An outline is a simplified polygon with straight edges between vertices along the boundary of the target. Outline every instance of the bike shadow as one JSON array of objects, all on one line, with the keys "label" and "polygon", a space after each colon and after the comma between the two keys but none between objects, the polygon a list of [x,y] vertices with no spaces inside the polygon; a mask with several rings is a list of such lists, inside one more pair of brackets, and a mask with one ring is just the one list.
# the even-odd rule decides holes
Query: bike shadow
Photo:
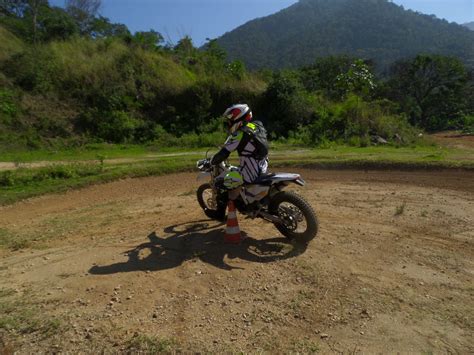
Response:
[{"label": "bike shadow", "polygon": [[224,244],[224,223],[217,224],[206,220],[189,223],[170,226],[164,229],[164,233],[172,235],[167,237],[160,237],[154,232],[148,235],[149,242],[143,243],[125,253],[128,257],[128,261],[104,266],[94,266],[88,271],[92,274],[101,275],[138,271],[157,271],[171,269],[182,265],[185,261],[198,259],[215,267],[226,270],[239,269],[226,263],[226,259],[239,259],[244,261],[262,263],[269,263],[279,260],[283,260],[299,256],[306,251],[307,245],[289,241],[282,237],[258,240],[249,236],[239,245]]}]

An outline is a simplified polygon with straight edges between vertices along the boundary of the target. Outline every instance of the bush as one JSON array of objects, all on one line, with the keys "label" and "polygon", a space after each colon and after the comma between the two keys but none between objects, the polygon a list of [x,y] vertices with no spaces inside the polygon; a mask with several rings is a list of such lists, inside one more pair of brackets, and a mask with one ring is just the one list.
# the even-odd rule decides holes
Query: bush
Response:
[{"label": "bush", "polygon": [[20,39],[19,39],[14,35],[10,32],[5,29],[0,25],[0,62],[2,62],[21,52],[24,48],[23,44]]},{"label": "bush", "polygon": [[137,119],[131,117],[129,113],[122,111],[112,111],[105,119],[101,120],[98,126],[98,136],[108,141],[119,143],[133,141],[135,130],[139,123]]},{"label": "bush", "polygon": [[464,116],[462,124],[462,132],[466,134],[474,134],[474,115],[466,115],[468,116]]},{"label": "bush", "polygon": [[[176,140],[163,132],[163,128],[176,137],[189,146],[208,145],[213,138],[202,134],[218,127],[209,125],[213,117],[219,116],[230,104],[243,101],[255,105],[266,85],[256,77],[248,75],[242,63],[236,62],[226,65],[225,56],[215,42],[209,43],[206,50],[200,51],[192,46],[192,42],[187,43],[187,48],[165,49],[155,45],[155,37],[142,37],[153,42],[153,46],[138,44],[123,37],[103,37],[95,38],[74,36],[65,40],[51,41],[27,47],[0,65],[6,76],[1,81],[12,82],[28,93],[22,101],[20,107],[12,105],[13,101],[2,100],[0,111],[11,132],[21,133],[30,147],[49,144],[60,137],[64,139],[84,134],[92,141],[123,142],[145,142],[165,140],[165,145],[177,145]],[[18,115],[20,127],[14,127],[14,121],[5,119],[6,114],[11,115],[15,110],[22,113]],[[66,29],[60,21],[51,27],[60,38],[62,29]]]},{"label": "bush", "polygon": [[11,117],[15,117],[19,111],[16,102],[16,95],[11,91],[7,89],[0,89],[0,117],[4,116]]},{"label": "bush", "polygon": [[193,133],[183,135],[179,137],[174,136],[166,132],[162,127],[158,126],[156,129],[157,137],[149,146],[159,148],[171,147],[184,148],[207,148],[216,147],[223,144],[227,135],[221,131],[218,131],[210,133],[203,133],[199,134]]},{"label": "bush", "polygon": [[10,171],[5,171],[0,173],[0,186],[5,187],[9,187],[14,185],[15,184],[15,180],[12,172]]},{"label": "bush", "polygon": [[425,129],[434,131],[455,128],[463,115],[470,112],[470,108],[473,89],[473,79],[462,62],[456,58],[437,55],[419,55],[413,59],[396,62],[392,67],[390,79],[387,84],[387,94],[389,98],[399,103],[402,110],[409,118],[411,123]]},{"label": "bush", "polygon": [[311,97],[304,89],[296,73],[292,72],[281,72],[274,75],[273,79],[265,93],[263,95],[262,106],[259,111],[264,112],[267,125],[267,127],[274,137],[288,137],[290,132],[296,130],[299,126],[306,125],[310,121],[312,113],[312,106]]},{"label": "bush", "polygon": [[79,121],[81,127],[93,136],[103,139],[104,141],[116,143],[133,142],[135,137],[135,130],[140,127],[140,121],[132,117],[129,113],[122,111],[101,112],[97,110],[91,110],[81,115]]},{"label": "bush", "polygon": [[[201,50],[194,47],[190,38],[184,38],[174,48],[161,46],[162,37],[154,31],[138,33],[133,37],[123,25],[112,24],[105,18],[97,18],[90,32],[81,37],[68,15],[55,7],[43,13],[35,45],[27,44],[0,26],[0,139],[2,146],[36,148],[43,146],[79,145],[85,142],[138,143],[150,142],[158,147],[180,147],[193,148],[213,146],[226,139],[218,118],[230,104],[246,102],[252,107],[255,118],[263,121],[272,139],[300,145],[327,145],[332,141],[365,147],[378,135],[393,144],[409,144],[416,140],[416,132],[407,122],[431,129],[466,127],[466,131],[472,131],[473,74],[455,59],[438,56],[421,56],[394,66],[391,79],[382,84],[373,77],[371,63],[344,56],[319,59],[312,65],[304,68],[273,73],[269,70],[250,74],[240,61],[225,63],[226,55],[215,41],[210,41]],[[31,29],[25,29],[21,18],[5,16],[0,20],[24,38],[31,39]],[[416,102],[421,89],[436,84],[421,102]],[[378,101],[374,99],[375,83],[377,88]]]},{"label": "bush", "polygon": [[340,141],[350,145],[363,147],[370,145],[373,137],[379,136],[395,144],[408,144],[416,141],[416,130],[408,124],[407,120],[402,116],[394,114],[387,109],[385,102],[374,102],[368,103],[359,97],[351,94],[347,99],[342,102],[330,102],[319,99],[314,111],[314,119],[309,125],[301,126],[289,135],[289,142],[313,146],[326,145],[328,141]]},{"label": "bush", "polygon": [[3,64],[2,69],[8,76],[13,78],[15,83],[27,91],[33,91],[37,93],[43,94],[53,90],[58,84],[59,76],[56,59],[52,53],[45,47],[35,47],[13,56]]}]

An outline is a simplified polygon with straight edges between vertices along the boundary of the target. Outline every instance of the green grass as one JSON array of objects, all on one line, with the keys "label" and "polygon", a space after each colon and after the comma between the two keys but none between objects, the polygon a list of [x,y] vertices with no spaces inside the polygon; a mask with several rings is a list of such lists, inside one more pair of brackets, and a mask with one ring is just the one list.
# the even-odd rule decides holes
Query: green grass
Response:
[{"label": "green grass", "polygon": [[[469,161],[474,162],[474,149],[462,149],[446,148],[430,145],[411,147],[376,146],[363,148],[337,145],[325,148],[308,148],[274,143],[271,149],[271,157],[281,160],[297,158],[303,161],[309,159],[342,161],[360,159],[371,161],[379,161],[384,160],[398,162],[416,161],[421,162]],[[124,159],[131,158],[145,160],[158,159],[169,154],[188,153],[194,153],[204,155],[207,149],[203,148],[189,149],[176,147],[158,148],[156,146],[100,144],[88,144],[81,148],[60,150],[40,150],[9,152],[0,152],[0,161],[14,163],[18,166],[27,163],[38,161],[62,162],[85,161],[97,161],[115,159]],[[217,151],[217,148],[211,148],[210,152]]]},{"label": "green grass", "polygon": [[44,316],[44,312],[36,305],[31,302],[31,294],[26,294],[22,296],[17,296],[14,290],[7,289],[0,289],[0,329],[8,332],[12,335],[21,336],[22,334],[39,333],[45,336],[56,334],[61,326],[61,322],[57,319],[49,318]]},{"label": "green grass", "polygon": [[401,205],[396,207],[395,214],[393,215],[398,216],[399,216],[403,214],[405,212],[406,204],[404,203]]},{"label": "green grass", "polygon": [[[62,151],[55,153],[47,153],[43,151],[29,152],[19,156],[25,161],[46,160],[62,162],[39,168],[29,168],[21,164],[19,169],[0,172],[0,204],[9,204],[30,197],[53,192],[62,192],[66,190],[128,177],[144,177],[186,171],[196,171],[195,162],[204,157],[205,151],[187,152],[180,150],[170,150],[165,154],[151,156],[148,148],[139,146],[107,145],[98,145],[94,151],[92,146],[73,155],[71,151]],[[428,146],[410,148],[380,147],[354,148],[356,147],[339,146],[323,149],[285,149],[281,147],[270,152],[270,166],[273,171],[295,167],[382,169],[426,169],[455,168],[474,169],[474,151]],[[106,160],[104,156],[116,158],[128,158],[128,161]],[[99,156],[100,159],[90,161],[86,159]],[[237,163],[235,156],[230,163]],[[6,161],[2,155],[1,160]]]},{"label": "green grass", "polygon": [[407,147],[400,148],[387,146],[388,147],[370,147],[362,148],[343,146],[336,146],[331,148],[319,149],[289,151],[285,154],[282,154],[277,150],[272,158],[272,162],[283,163],[293,163],[305,165],[313,163],[335,167],[340,166],[350,166],[355,167],[367,165],[376,167],[378,164],[382,168],[386,166],[400,167],[413,165],[415,167],[427,167],[431,166],[438,167],[474,167],[474,150],[466,150],[446,148],[433,146]]},{"label": "green grass", "polygon": [[24,236],[20,236],[4,228],[0,228],[0,248],[6,248],[12,250],[16,250],[23,249],[29,247],[31,242],[29,238]]},{"label": "green grass", "polygon": [[30,197],[53,192],[63,192],[69,189],[82,187],[98,183],[108,182],[122,178],[133,177],[140,177],[162,175],[182,171],[191,171],[195,169],[195,162],[204,155],[199,154],[194,155],[183,156],[178,159],[175,157],[166,157],[154,160],[133,162],[125,164],[105,164],[102,167],[99,163],[77,164],[60,164],[42,168],[23,168],[11,171],[6,171],[0,172],[0,204],[9,204]]},{"label": "green grass", "polygon": [[[185,152],[190,150],[176,147],[164,148],[159,148],[154,146],[118,144],[88,144],[80,148],[60,149],[56,150],[52,149],[46,149],[6,152],[0,152],[0,161],[5,162],[10,162],[18,164],[40,161],[61,161],[102,160],[125,158],[143,158],[157,156],[163,154]],[[197,149],[195,150],[205,152],[207,149]]]},{"label": "green grass", "polygon": [[176,345],[176,342],[172,339],[160,339],[156,337],[145,335],[139,335],[132,338],[128,341],[127,346],[128,350],[135,353],[157,354],[162,353],[171,353],[173,349]]},{"label": "green grass", "polygon": [[309,340],[295,340],[297,341],[293,341],[291,352],[291,353],[302,354],[314,354],[319,352],[320,348],[317,342]]},{"label": "green grass", "polygon": [[22,41],[10,32],[4,28],[5,27],[0,26],[0,61],[4,61],[9,58],[13,55],[21,52],[24,48]]}]

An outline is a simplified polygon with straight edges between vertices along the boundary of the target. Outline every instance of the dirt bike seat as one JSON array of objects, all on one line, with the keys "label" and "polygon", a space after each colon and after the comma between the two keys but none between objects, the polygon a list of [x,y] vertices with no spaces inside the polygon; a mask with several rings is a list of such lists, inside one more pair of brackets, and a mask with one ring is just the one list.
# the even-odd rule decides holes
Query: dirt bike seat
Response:
[{"label": "dirt bike seat", "polygon": [[259,176],[253,183],[254,184],[259,184],[263,185],[270,184],[270,185],[276,182],[287,181],[292,181],[296,180],[300,178],[300,174],[279,173],[267,173]]}]

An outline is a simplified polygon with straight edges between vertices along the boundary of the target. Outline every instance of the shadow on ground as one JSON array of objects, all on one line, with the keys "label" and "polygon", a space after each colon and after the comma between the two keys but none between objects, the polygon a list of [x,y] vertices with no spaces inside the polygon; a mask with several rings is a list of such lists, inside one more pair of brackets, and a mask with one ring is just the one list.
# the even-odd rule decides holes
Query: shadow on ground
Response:
[{"label": "shadow on ground", "polygon": [[156,271],[169,269],[177,267],[187,260],[197,259],[221,269],[230,270],[238,268],[227,264],[225,259],[239,259],[251,262],[266,263],[292,258],[303,254],[308,246],[296,243],[290,243],[287,239],[282,237],[258,240],[249,236],[239,245],[228,245],[223,242],[224,232],[224,224],[211,224],[207,221],[199,221],[180,225],[174,225],[164,229],[164,233],[172,235],[163,239],[154,232],[148,235],[149,242],[140,245],[126,253],[129,259],[128,261],[104,266],[94,266],[88,271],[92,274],[102,275],[136,271]]}]

